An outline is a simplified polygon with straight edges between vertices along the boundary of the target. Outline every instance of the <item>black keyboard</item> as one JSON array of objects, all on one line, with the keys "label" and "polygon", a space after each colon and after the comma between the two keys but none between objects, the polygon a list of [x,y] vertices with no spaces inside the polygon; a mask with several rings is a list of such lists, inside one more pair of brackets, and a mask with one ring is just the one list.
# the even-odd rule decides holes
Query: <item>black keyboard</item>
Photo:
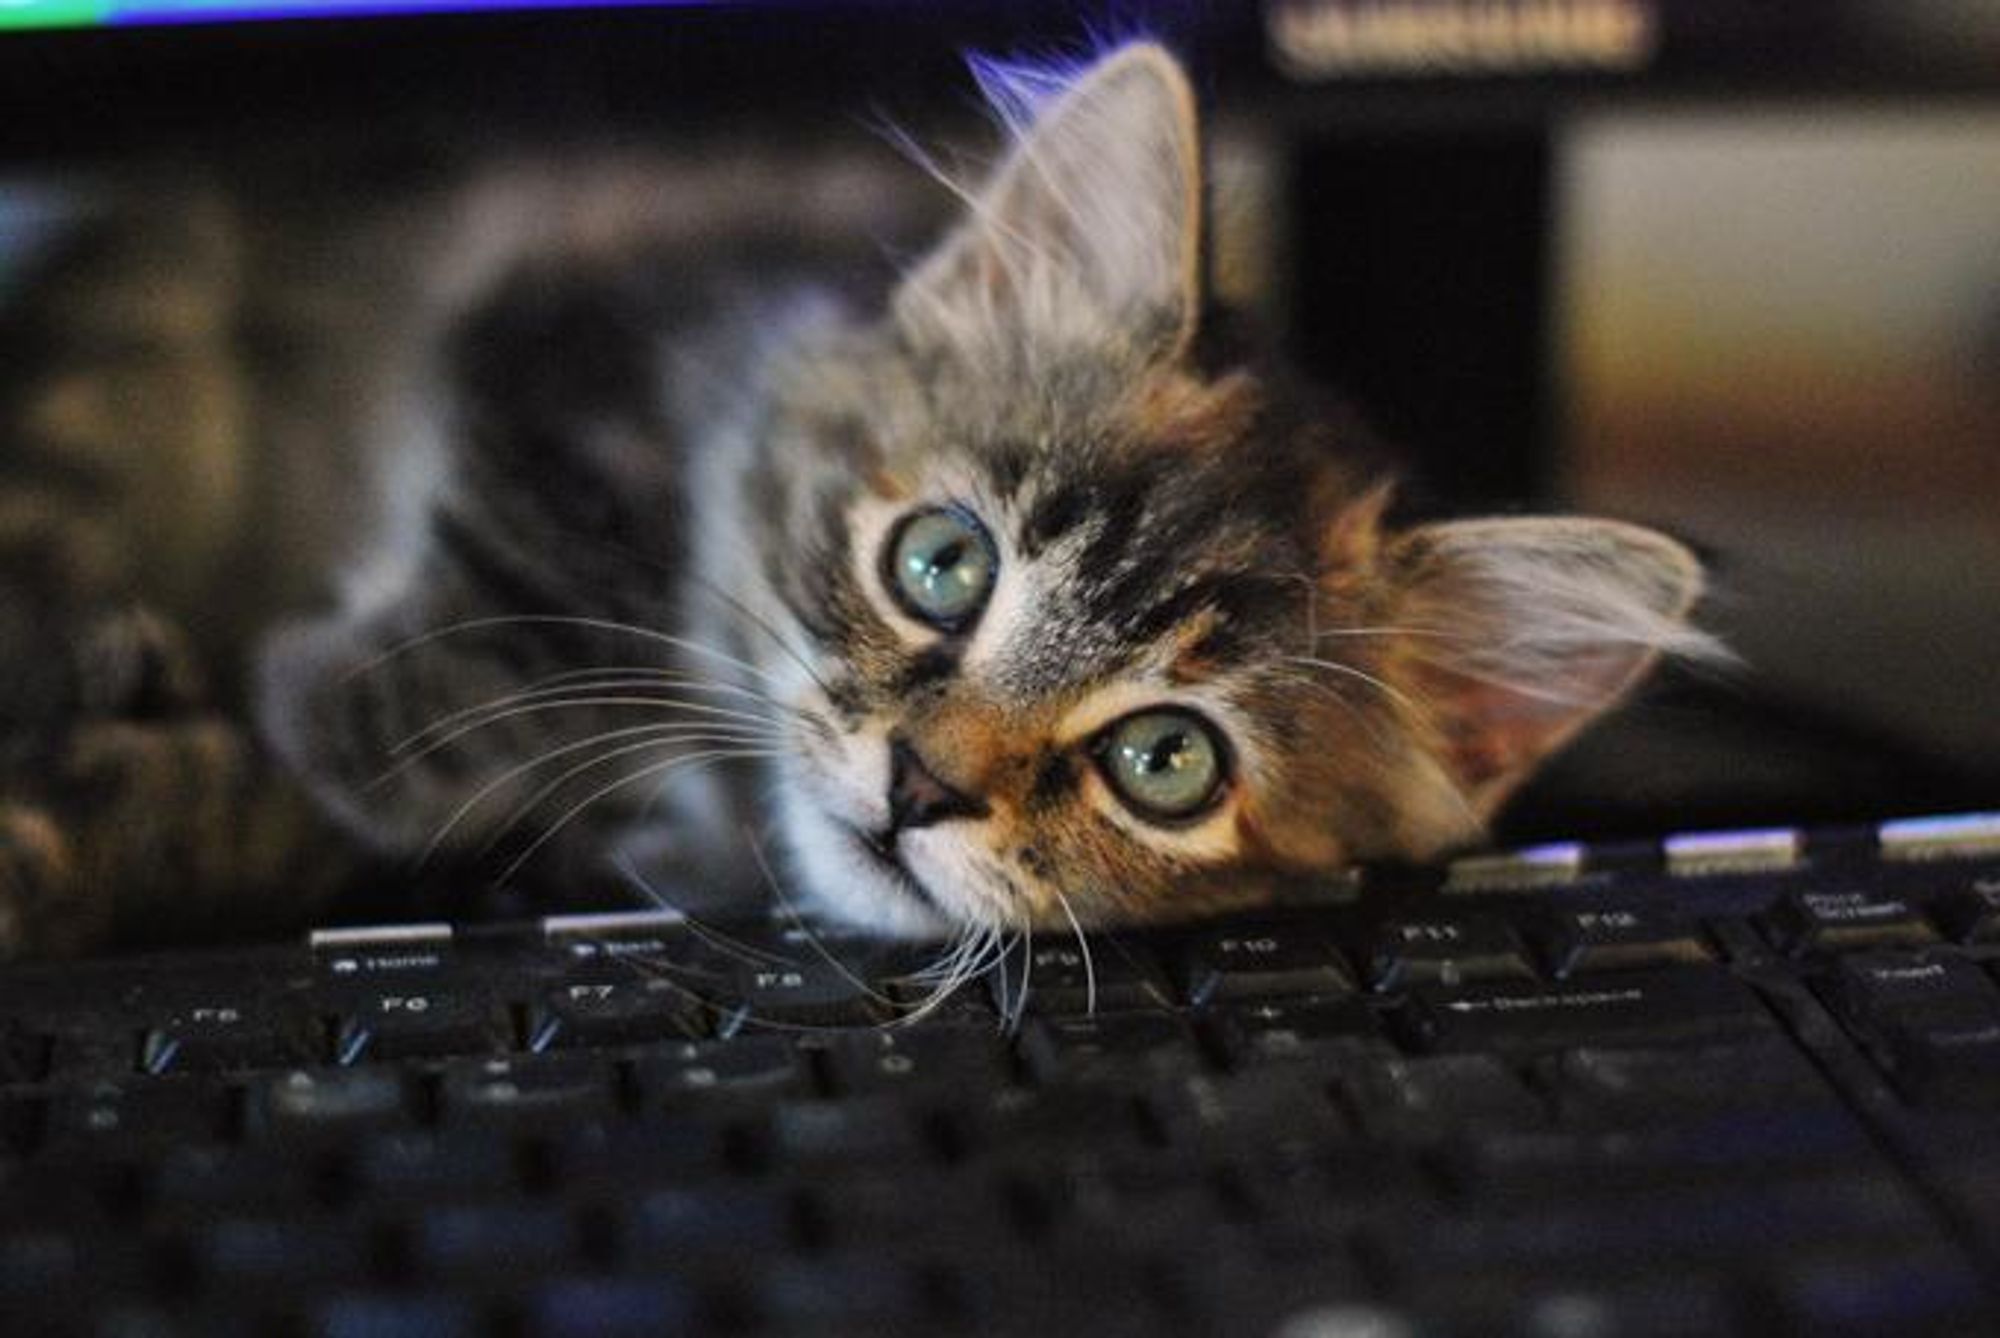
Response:
[{"label": "black keyboard", "polygon": [[0,1332],[12,1335],[325,1335],[329,1338],[711,1334],[1269,1334],[1292,1338],[1621,1338],[1682,1334],[2000,1335],[2000,818],[1970,818],[1830,833],[1737,832],[1620,848],[1546,847],[1325,888],[1259,916],[1143,933],[1039,937],[944,999],[924,972],[938,951],[823,936],[780,921],[718,926],[644,912],[482,928],[424,925],[320,931],[305,945],[16,968],[0,974]]}]

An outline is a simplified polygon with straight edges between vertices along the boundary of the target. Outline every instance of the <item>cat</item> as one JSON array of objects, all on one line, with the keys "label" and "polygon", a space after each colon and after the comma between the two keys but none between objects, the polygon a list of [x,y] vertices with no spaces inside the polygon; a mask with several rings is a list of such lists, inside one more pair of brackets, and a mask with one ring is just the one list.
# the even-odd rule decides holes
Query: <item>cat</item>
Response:
[{"label": "cat", "polygon": [[[336,608],[266,620],[238,694],[253,732],[208,707],[200,671],[227,655],[213,621],[159,616],[144,603],[102,594],[131,563],[101,526],[36,529],[58,507],[17,482],[0,513],[9,569],[28,572],[0,603],[17,703],[7,722],[12,802],[0,806],[0,939],[15,951],[77,950],[125,925],[303,921],[363,861],[478,871],[747,869],[819,917],[895,937],[1150,923],[1250,905],[1360,859],[1427,859],[1476,841],[1504,800],[1663,657],[1717,653],[1689,618],[1704,583],[1679,542],[1623,522],[1582,517],[1393,521],[1391,476],[1366,463],[1355,430],[1298,392],[1212,300],[1203,275],[1208,225],[1196,103],[1186,74],[1164,47],[1141,40],[1068,69],[975,61],[1009,146],[936,243],[870,292],[798,217],[769,235],[664,228],[654,201],[609,221],[555,191],[435,209],[422,244],[404,232],[339,253],[359,264],[398,236],[404,267],[452,269],[451,301],[406,299],[435,318],[287,354],[316,368],[322,406],[364,395],[390,444],[387,502],[363,516],[305,432],[324,505],[307,510],[348,547]],[[211,497],[197,535],[258,523],[254,509],[199,473]],[[44,452],[24,478],[89,491],[86,467]],[[228,415],[223,389],[180,386],[174,413]],[[167,559],[138,562],[140,594],[172,586]],[[319,258],[337,291],[346,261]]]}]

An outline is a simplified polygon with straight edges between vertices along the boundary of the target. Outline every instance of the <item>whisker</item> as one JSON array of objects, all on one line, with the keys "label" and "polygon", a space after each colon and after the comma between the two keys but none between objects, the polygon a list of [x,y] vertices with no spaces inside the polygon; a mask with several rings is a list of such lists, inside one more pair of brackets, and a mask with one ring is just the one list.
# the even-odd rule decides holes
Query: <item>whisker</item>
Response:
[{"label": "whisker", "polygon": [[805,935],[809,946],[844,979],[873,1000],[894,1010],[899,1006],[894,999],[879,991],[840,961],[825,947],[819,936],[806,925],[781,887],[764,853],[755,833],[746,826],[743,831],[753,858],[761,874],[788,917]]},{"label": "whisker", "polygon": [[708,593],[726,604],[746,619],[753,628],[764,633],[775,646],[803,670],[810,681],[823,692],[831,695],[831,689],[804,655],[798,650],[767,620],[739,598],[714,582],[695,573],[690,576]]},{"label": "whisker", "polygon": [[[648,736],[646,743],[629,750],[678,742],[722,742],[725,738],[704,732],[687,732],[701,727],[665,724],[628,727],[603,733],[547,750],[506,770],[484,784],[456,808],[425,848],[419,863],[431,860],[456,826],[490,795],[521,775],[558,758],[585,749],[636,736]],[[529,810],[547,794],[539,791],[528,806]],[[501,829],[516,821],[527,809],[516,812]],[[600,760],[609,760],[627,750],[619,750]],[[557,781],[558,785],[573,773],[567,772]]]},{"label": "whisker", "polygon": [[1086,979],[1086,1015],[1094,1016],[1097,996],[1096,978],[1091,947],[1070,902],[1060,890],[1053,890],[1058,905],[1068,920],[1082,956]]},{"label": "whisker", "polygon": [[626,695],[608,696],[591,695],[518,705],[498,712],[484,719],[461,725],[398,761],[386,774],[370,783],[378,785],[468,735],[512,719],[555,711],[586,708],[627,709],[648,708],[666,714],[687,714],[714,718],[715,723],[701,722],[712,728],[746,728],[754,726],[762,737],[774,743],[782,742],[782,734],[773,722],[683,702],[675,698]]},{"label": "whisker", "polygon": [[[437,719],[391,747],[391,752],[399,754],[415,746],[428,736],[478,715],[516,704],[565,696],[628,689],[686,689],[701,692],[715,691],[737,693],[775,711],[791,713],[795,710],[749,689],[730,684],[674,675],[669,671],[651,671],[638,666],[613,670],[597,669],[565,672],[538,681],[525,688],[459,709]],[[744,717],[773,721],[769,712],[743,712]]]},{"label": "whisker", "polygon": [[685,765],[737,759],[767,758],[779,755],[767,749],[714,749],[681,755],[648,765],[618,780],[603,786],[564,812],[561,817],[509,863],[498,877],[503,884],[512,878],[529,859],[586,809],[621,788]]},{"label": "whisker", "polygon": [[623,757],[657,748],[685,744],[744,747],[761,741],[755,739],[721,734],[672,732],[675,726],[657,726],[660,735],[614,748],[569,767],[515,807],[496,829],[496,834],[481,850],[482,854],[489,852],[501,837],[574,778]]},{"label": "whisker", "polygon": [[666,897],[651,880],[640,873],[633,864],[629,853],[621,852],[615,860],[615,866],[649,900],[661,908],[672,911],[682,916],[689,931],[719,953],[749,966],[772,966],[796,968],[800,963],[795,959],[742,942],[713,925],[706,924]]},{"label": "whisker", "polygon": [[696,654],[708,656],[782,687],[777,677],[761,667],[708,645],[653,629],[614,620],[572,615],[525,614],[490,616],[463,620],[413,636],[391,646],[347,672],[347,679],[373,672],[392,660],[434,642],[469,632],[500,627],[530,625],[562,625],[633,637]]},{"label": "whisker", "polygon": [[1350,665],[1309,656],[1284,656],[1285,662],[1302,666],[1321,669],[1355,679],[1376,689],[1389,699],[1414,714],[1421,714],[1423,709],[1405,693],[1377,676]]}]

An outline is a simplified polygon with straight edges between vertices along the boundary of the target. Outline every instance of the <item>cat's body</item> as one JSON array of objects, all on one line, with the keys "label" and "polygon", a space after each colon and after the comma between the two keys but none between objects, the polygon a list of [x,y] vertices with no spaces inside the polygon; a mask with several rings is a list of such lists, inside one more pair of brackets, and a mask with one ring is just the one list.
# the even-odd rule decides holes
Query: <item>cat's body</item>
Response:
[{"label": "cat's body", "polygon": [[[215,443],[244,434],[227,358],[190,355],[172,391],[131,391],[178,440],[93,476],[76,449],[9,423],[5,542],[14,574],[5,611],[41,648],[3,657],[16,680],[0,891],[20,945],[75,945],[153,909],[188,915],[185,884],[257,894],[276,920],[305,918],[313,885],[338,886],[352,850],[505,876],[524,866],[759,867],[804,904],[887,932],[932,933],[1171,917],[1247,901],[1358,856],[1425,856],[1465,841],[1539,760],[1623,692],[1657,653],[1705,645],[1685,624],[1699,572],[1669,540],[1608,521],[1476,522],[1385,532],[1383,483],[1360,465],[1349,441],[1218,339],[1202,288],[1201,180],[1192,105],[1172,59],[1140,44],[1072,79],[987,65],[982,79],[1018,142],[945,241],[900,279],[878,256],[908,196],[848,175],[696,178],[659,165],[553,178],[515,171],[416,198],[291,256],[327,319],[300,332],[170,303],[153,340],[263,355],[257,479]],[[270,628],[338,571],[337,609]],[[221,668],[216,717],[183,662]],[[82,284],[81,312],[131,327]],[[22,403],[62,405],[32,376]]]}]

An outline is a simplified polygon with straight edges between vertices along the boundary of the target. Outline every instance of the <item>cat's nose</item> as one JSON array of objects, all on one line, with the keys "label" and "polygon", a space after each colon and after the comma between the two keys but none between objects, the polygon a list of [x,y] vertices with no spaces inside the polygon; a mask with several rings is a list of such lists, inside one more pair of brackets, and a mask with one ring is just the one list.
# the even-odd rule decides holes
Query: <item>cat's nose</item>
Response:
[{"label": "cat's nose", "polygon": [[892,832],[931,825],[951,818],[982,818],[990,811],[984,800],[961,792],[937,776],[914,748],[901,738],[891,738],[890,743],[890,782],[889,791],[890,825]]}]

